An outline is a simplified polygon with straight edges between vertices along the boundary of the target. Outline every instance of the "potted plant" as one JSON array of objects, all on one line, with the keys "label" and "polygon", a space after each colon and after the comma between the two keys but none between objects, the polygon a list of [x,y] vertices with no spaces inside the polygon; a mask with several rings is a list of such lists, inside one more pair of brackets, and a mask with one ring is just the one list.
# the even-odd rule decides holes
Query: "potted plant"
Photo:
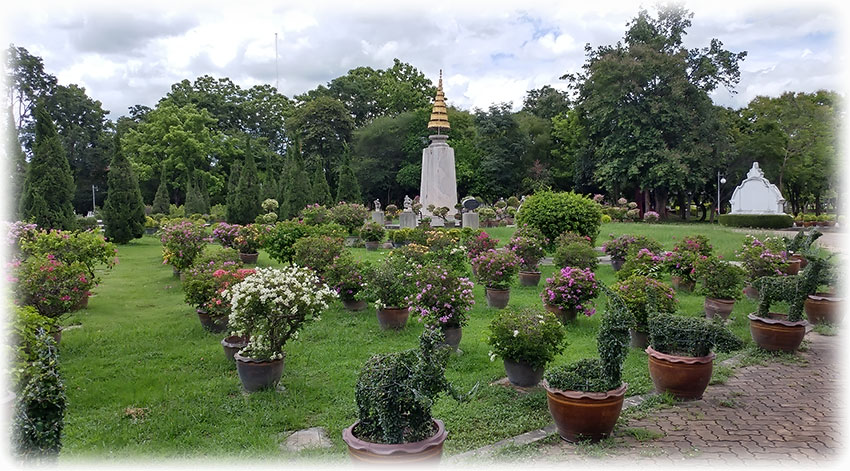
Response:
[{"label": "potted plant", "polygon": [[560,436],[564,441],[573,442],[587,439],[597,441],[610,435],[619,417],[628,385],[622,381],[622,365],[628,353],[629,334],[628,329],[630,314],[618,295],[603,287],[608,297],[608,305],[597,338],[599,358],[583,359],[573,363],[548,369],[544,375],[544,382],[549,410],[556,424]]},{"label": "potted plant", "polygon": [[648,345],[648,315],[655,312],[666,313],[676,312],[677,302],[674,296],[674,292],[672,288],[662,282],[647,276],[634,275],[615,284],[614,289],[625,304],[632,316],[629,328],[629,332],[631,336],[631,346],[636,348],[645,349]]},{"label": "potted plant", "polygon": [[347,251],[343,251],[333,259],[323,272],[323,278],[337,293],[345,308],[350,311],[359,311],[365,309],[366,305],[365,301],[361,299],[361,294],[367,285],[365,278],[365,274],[367,271],[367,264],[363,262],[356,260],[352,254]]},{"label": "potted plant", "polygon": [[512,384],[523,387],[538,385],[543,375],[545,366],[553,360],[555,356],[563,351],[563,342],[565,334],[560,323],[552,313],[530,308],[524,309],[512,309],[501,312],[490,324],[488,342],[492,349],[490,356],[491,362],[497,356],[502,358],[507,376]]},{"label": "potted plant", "polygon": [[414,286],[413,291],[407,298],[406,303],[426,326],[440,328],[443,332],[447,344],[456,350],[462,337],[462,328],[468,321],[468,312],[474,304],[473,283],[466,278],[458,276],[450,270],[434,263],[433,265],[418,265],[414,267]]},{"label": "potted plant", "polygon": [[656,390],[660,394],[669,393],[680,399],[697,399],[701,398],[711,378],[715,354],[711,351],[730,352],[742,348],[743,342],[737,337],[720,321],[715,322],[702,318],[688,317],[666,313],[660,313],[649,316],[649,331],[650,345],[646,349],[649,359],[649,371]]},{"label": "potted plant", "polygon": [[377,318],[381,329],[399,330],[404,328],[409,318],[409,307],[407,299],[413,291],[413,285],[411,281],[413,270],[406,258],[393,252],[383,262],[372,267],[366,273],[367,282],[364,296],[375,304]]},{"label": "potted plant", "polygon": [[182,285],[184,296],[184,301],[195,308],[202,326],[206,330],[217,333],[226,330],[228,312],[223,312],[218,316],[211,316],[207,308],[209,301],[219,294],[220,282],[214,274],[218,272],[235,271],[243,266],[235,249],[226,249],[203,255],[197,259],[193,265],[185,273]]},{"label": "potted plant", "polygon": [[520,266],[519,271],[520,286],[538,286],[541,277],[541,273],[538,268],[538,264],[545,254],[545,248],[546,241],[523,235],[515,236],[506,244],[506,250],[513,251],[519,259]]},{"label": "potted plant", "polygon": [[306,224],[310,226],[318,226],[331,221],[331,217],[328,209],[323,205],[316,203],[308,205],[300,211],[301,220]]},{"label": "potted plant", "polygon": [[[201,323],[208,330],[215,333],[223,332],[227,329],[231,310],[230,299],[224,294],[228,288],[242,281],[246,277],[256,272],[254,269],[238,268],[233,265],[215,270],[211,275],[217,292],[202,306],[208,320],[201,319]],[[225,349],[225,356],[232,360],[236,352],[247,344],[247,336],[229,335],[221,342]],[[241,344],[239,349],[232,350],[233,344]],[[232,345],[224,345],[227,343]]]},{"label": "potted plant", "polygon": [[643,221],[650,224],[658,222],[660,218],[660,216],[657,212],[653,211],[648,211],[644,214],[643,219]]},{"label": "potted plant", "polygon": [[[822,234],[817,228],[807,231],[801,230],[797,232],[793,238],[784,237],[782,238],[785,244],[785,250],[790,262],[789,267],[785,270],[787,274],[797,274],[800,269],[805,268],[807,261],[803,253],[809,251],[813,244]],[[797,261],[796,266],[790,265]]]},{"label": "potted plant", "polygon": [[759,293],[752,285],[755,280],[764,276],[783,275],[787,266],[787,254],[784,249],[785,245],[783,240],[777,237],[767,237],[762,240],[747,234],[741,249],[736,254],[747,274],[747,285],[744,289],[744,293],[751,299],[758,299]]},{"label": "potted plant", "polygon": [[595,309],[587,304],[597,295],[598,285],[593,271],[589,269],[581,269],[570,267],[565,267],[554,273],[552,277],[546,279],[546,285],[541,296],[546,309],[555,314],[562,323],[575,320],[580,310],[588,317],[595,313]]},{"label": "potted plant", "polygon": [[485,292],[487,299],[488,307],[502,309],[506,307],[509,301],[510,293],[510,285],[519,268],[519,261],[516,255],[510,250],[499,251],[495,250],[488,250],[472,260],[472,266],[476,273],[477,279],[485,285]]},{"label": "potted plant", "polygon": [[153,217],[149,216],[145,216],[145,222],[144,226],[146,235],[154,235],[159,228],[159,223]]},{"label": "potted plant", "polygon": [[672,251],[665,252],[663,258],[665,268],[671,275],[671,279],[674,289],[692,292],[695,286],[696,278],[696,262],[711,255],[713,249],[706,237],[699,235],[694,236],[687,236],[675,244]]},{"label": "potted plant", "polygon": [[298,239],[293,245],[294,253],[293,262],[297,265],[307,267],[313,270],[320,278],[324,279],[326,271],[336,257],[340,255],[344,249],[344,243],[342,238],[324,235],[314,235]]},{"label": "potted plant", "polygon": [[238,232],[233,241],[233,247],[238,250],[239,256],[243,263],[250,264],[256,264],[258,257],[258,251],[261,246],[261,242],[265,234],[269,232],[270,227],[262,224],[248,224],[238,228]]},{"label": "potted plant", "polygon": [[359,232],[361,239],[365,241],[365,245],[367,250],[373,251],[377,250],[384,237],[386,231],[382,225],[374,221],[369,221],[362,226]]},{"label": "potted plant", "polygon": [[443,221],[443,225],[448,228],[449,227],[454,227],[454,220],[452,217],[451,221],[447,216],[450,210],[450,208],[444,206],[438,207],[430,203],[426,208],[429,213]]},{"label": "potted plant", "polygon": [[439,330],[428,328],[420,335],[419,348],[405,351],[372,356],[360,371],[355,390],[358,419],[355,423],[343,430],[342,437],[348,448],[351,460],[370,464],[383,463],[399,464],[408,463],[436,462],[440,460],[447,433],[442,421],[432,418],[431,407],[441,394],[447,393],[457,400],[465,400],[454,389],[445,377],[445,369],[448,359],[448,350],[441,347],[442,334]]},{"label": "potted plant", "polygon": [[636,252],[644,247],[652,253],[657,253],[661,251],[662,247],[658,242],[644,236],[626,234],[615,238],[613,234],[609,234],[610,240],[606,241],[602,246],[603,252],[610,256],[612,265],[615,271],[619,271],[625,262],[630,252]]},{"label": "potted plant", "polygon": [[579,268],[588,268],[594,271],[598,264],[598,253],[588,241],[580,240],[573,240],[557,245],[553,257],[553,261],[556,267],[565,267],[569,266]]},{"label": "potted plant", "polygon": [[232,335],[248,337],[248,344],[234,355],[240,380],[245,390],[249,392],[275,386],[279,381],[283,370],[284,346],[289,339],[296,339],[299,331],[305,323],[319,319],[321,312],[328,307],[328,302],[336,296],[330,288],[319,280],[311,270],[296,266],[285,266],[279,269],[271,268],[259,268],[240,282],[231,286],[221,294],[230,301],[231,309],[229,320]]},{"label": "potted plant", "polygon": [[238,224],[231,224],[224,222],[219,222],[213,229],[212,235],[214,240],[220,243],[223,247],[228,248],[236,249],[236,239],[239,235],[239,231],[242,226]]},{"label": "potted plant", "polygon": [[414,230],[411,228],[401,228],[399,229],[391,230],[387,231],[387,237],[392,243],[394,248],[398,248],[410,243],[411,234]]},{"label": "potted plant", "polygon": [[363,225],[369,214],[369,210],[362,204],[341,202],[328,211],[328,215],[332,221],[344,227],[348,232],[348,236],[345,240],[346,246],[352,246],[356,244],[358,239],[357,234],[358,229]]},{"label": "potted plant", "polygon": [[698,293],[705,296],[704,307],[705,317],[709,319],[716,317],[727,319],[734,308],[735,300],[740,298],[746,273],[742,268],[716,257],[709,257],[698,262],[696,272],[701,283]]},{"label": "potted plant", "polygon": [[499,240],[491,237],[487,232],[482,231],[475,236],[471,238],[466,242],[467,254],[470,260],[475,258],[486,251],[496,249]]},{"label": "potted plant", "polygon": [[171,264],[175,276],[179,276],[181,271],[190,268],[197,257],[201,255],[206,246],[205,234],[201,226],[190,221],[185,220],[167,224],[162,230],[161,241],[163,245],[162,251],[163,257],[163,264]]},{"label": "potted plant", "polygon": [[491,207],[482,207],[477,209],[481,222],[484,227],[493,227],[493,223],[496,217],[496,211]]},{"label": "potted plant", "polygon": [[641,248],[636,251],[630,251],[626,257],[626,261],[622,265],[619,271],[616,272],[617,279],[621,281],[628,278],[633,275],[639,275],[651,277],[655,279],[660,279],[664,272],[664,268],[665,264],[663,255],[652,252],[646,248]]}]

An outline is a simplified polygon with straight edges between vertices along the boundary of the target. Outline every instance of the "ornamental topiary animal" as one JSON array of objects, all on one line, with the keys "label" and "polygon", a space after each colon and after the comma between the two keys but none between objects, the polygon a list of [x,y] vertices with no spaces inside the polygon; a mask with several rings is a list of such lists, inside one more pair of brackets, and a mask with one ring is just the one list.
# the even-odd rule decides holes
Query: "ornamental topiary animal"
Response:
[{"label": "ornamental topiary animal", "polygon": [[804,304],[808,295],[815,293],[829,266],[828,260],[809,251],[805,255],[809,261],[808,265],[798,275],[790,276],[766,276],[755,280],[752,284],[759,292],[759,303],[757,313],[759,317],[768,318],[771,303],[785,301],[790,303],[788,315],[788,321],[795,322],[802,320],[804,313]]}]

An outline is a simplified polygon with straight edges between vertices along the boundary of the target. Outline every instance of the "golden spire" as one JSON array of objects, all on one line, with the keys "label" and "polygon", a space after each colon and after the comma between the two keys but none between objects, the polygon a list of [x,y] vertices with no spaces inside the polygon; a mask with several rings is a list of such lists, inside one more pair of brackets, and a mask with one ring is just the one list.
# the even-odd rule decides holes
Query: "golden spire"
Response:
[{"label": "golden spire", "polygon": [[445,101],[445,98],[442,87],[442,71],[440,68],[440,75],[436,95],[428,125],[428,129],[436,130],[439,135],[441,129],[450,129]]}]

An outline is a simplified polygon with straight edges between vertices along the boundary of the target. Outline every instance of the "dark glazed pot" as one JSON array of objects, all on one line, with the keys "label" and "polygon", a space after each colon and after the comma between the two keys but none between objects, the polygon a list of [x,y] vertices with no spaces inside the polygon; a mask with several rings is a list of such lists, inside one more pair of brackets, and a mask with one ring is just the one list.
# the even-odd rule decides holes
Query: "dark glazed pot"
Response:
[{"label": "dark glazed pot", "polygon": [[695,285],[695,281],[688,281],[679,276],[672,275],[671,278],[672,285],[674,289],[679,290],[690,293],[694,290]]},{"label": "dark glazed pot", "polygon": [[520,286],[538,286],[539,282],[541,278],[541,272],[520,271],[519,276]]},{"label": "dark glazed pot", "polygon": [[556,424],[559,434],[563,440],[570,442],[585,440],[598,441],[610,435],[620,415],[626,390],[628,385],[624,382],[619,388],[605,392],[594,392],[564,391],[550,388],[544,381],[543,385],[547,392],[548,408]]},{"label": "dark glazed pot", "polygon": [[648,333],[644,330],[636,330],[629,327],[630,339],[630,346],[634,348],[645,349],[649,346]]},{"label": "dark glazed pot", "polygon": [[274,388],[278,384],[281,377],[284,365],[284,359],[269,361],[257,360],[242,356],[237,353],[233,356],[236,364],[239,377],[245,391],[250,392],[254,392],[263,389]]},{"label": "dark glazed pot", "polygon": [[625,259],[615,258],[611,258],[611,263],[612,267],[615,272],[620,270],[624,264],[625,263]]},{"label": "dark glazed pot", "polygon": [[714,353],[703,357],[692,357],[672,355],[659,352],[650,347],[645,348],[649,358],[649,372],[656,390],[660,394],[667,392],[680,399],[692,400],[701,398],[710,381],[713,368]]},{"label": "dark glazed pot", "polygon": [[376,251],[380,246],[380,242],[376,241],[366,241],[365,244],[365,248],[370,251]]},{"label": "dark glazed pot", "polygon": [[386,308],[376,310],[376,315],[381,329],[386,330],[400,330],[405,327],[409,317],[409,307],[402,308],[384,307]]},{"label": "dark glazed pot", "polygon": [[232,362],[235,362],[234,356],[238,351],[247,346],[248,342],[247,338],[238,336],[229,336],[221,340],[221,345],[223,346],[224,352],[226,359]]},{"label": "dark glazed pot", "polygon": [[735,300],[729,300],[706,297],[704,303],[705,318],[711,319],[717,316],[725,320],[729,317],[734,308]]},{"label": "dark glazed pot", "polygon": [[153,235],[156,233],[157,229],[155,228],[145,228],[145,234],[148,235]]},{"label": "dark glazed pot", "polygon": [[503,359],[505,371],[508,378],[511,383],[517,386],[526,387],[536,386],[542,379],[544,372],[544,367],[536,368],[536,369],[523,362],[518,362],[508,359]]},{"label": "dark glazed pot", "polygon": [[457,350],[462,337],[462,327],[456,326],[458,327],[443,327],[442,329],[444,336],[444,343],[450,347],[454,350]]},{"label": "dark glazed pot", "polygon": [[245,253],[239,252],[239,257],[243,264],[256,264],[259,256],[258,252],[254,253]]},{"label": "dark glazed pot", "polygon": [[417,442],[397,444],[385,444],[369,442],[358,438],[354,435],[354,431],[359,423],[359,421],[343,430],[342,437],[348,448],[350,458],[353,462],[374,465],[387,464],[391,465],[411,463],[436,463],[440,461],[442,455],[444,442],[447,436],[447,432],[442,421],[434,419],[435,434],[431,437]]},{"label": "dark glazed pot", "polygon": [[179,269],[172,267],[172,273],[174,277],[178,277],[178,279],[181,275],[181,271]]},{"label": "dark glazed pot", "polygon": [[556,316],[562,324],[567,324],[572,322],[576,320],[577,316],[577,311],[574,309],[565,309],[558,306],[544,304],[545,308]]},{"label": "dark glazed pot", "polygon": [[224,315],[213,317],[209,316],[203,309],[196,309],[202,327],[206,330],[213,333],[220,333],[226,330],[228,323],[228,316]]},{"label": "dark glazed pot", "polygon": [[493,308],[499,309],[503,309],[507,307],[509,301],[510,295],[510,289],[502,289],[504,290],[497,289],[485,288],[485,291],[488,307]]},{"label": "dark glazed pot", "polygon": [[803,321],[791,322],[784,320],[785,314],[769,313],[770,318],[762,318],[755,315],[755,313],[750,313],[748,317],[750,321],[750,330],[752,338],[759,347],[765,350],[792,352],[796,351],[805,336],[805,329],[808,322],[804,320]]},{"label": "dark glazed pot", "polygon": [[839,323],[844,304],[842,298],[830,293],[818,293],[808,296],[804,304],[804,308],[809,322],[813,324],[818,324],[822,323],[835,324]]},{"label": "dark glazed pot", "polygon": [[350,311],[360,311],[366,308],[367,304],[366,301],[360,300],[353,300],[341,299],[342,302],[345,308]]}]

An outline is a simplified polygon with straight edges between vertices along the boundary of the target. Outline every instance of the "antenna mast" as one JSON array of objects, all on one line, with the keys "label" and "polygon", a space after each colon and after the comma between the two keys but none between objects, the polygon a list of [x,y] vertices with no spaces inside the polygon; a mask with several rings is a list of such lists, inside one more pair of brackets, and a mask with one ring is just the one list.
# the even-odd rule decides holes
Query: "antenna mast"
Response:
[{"label": "antenna mast", "polygon": [[278,61],[278,33],[275,33],[275,62],[276,78],[276,82],[275,87],[279,92],[279,82]]}]

